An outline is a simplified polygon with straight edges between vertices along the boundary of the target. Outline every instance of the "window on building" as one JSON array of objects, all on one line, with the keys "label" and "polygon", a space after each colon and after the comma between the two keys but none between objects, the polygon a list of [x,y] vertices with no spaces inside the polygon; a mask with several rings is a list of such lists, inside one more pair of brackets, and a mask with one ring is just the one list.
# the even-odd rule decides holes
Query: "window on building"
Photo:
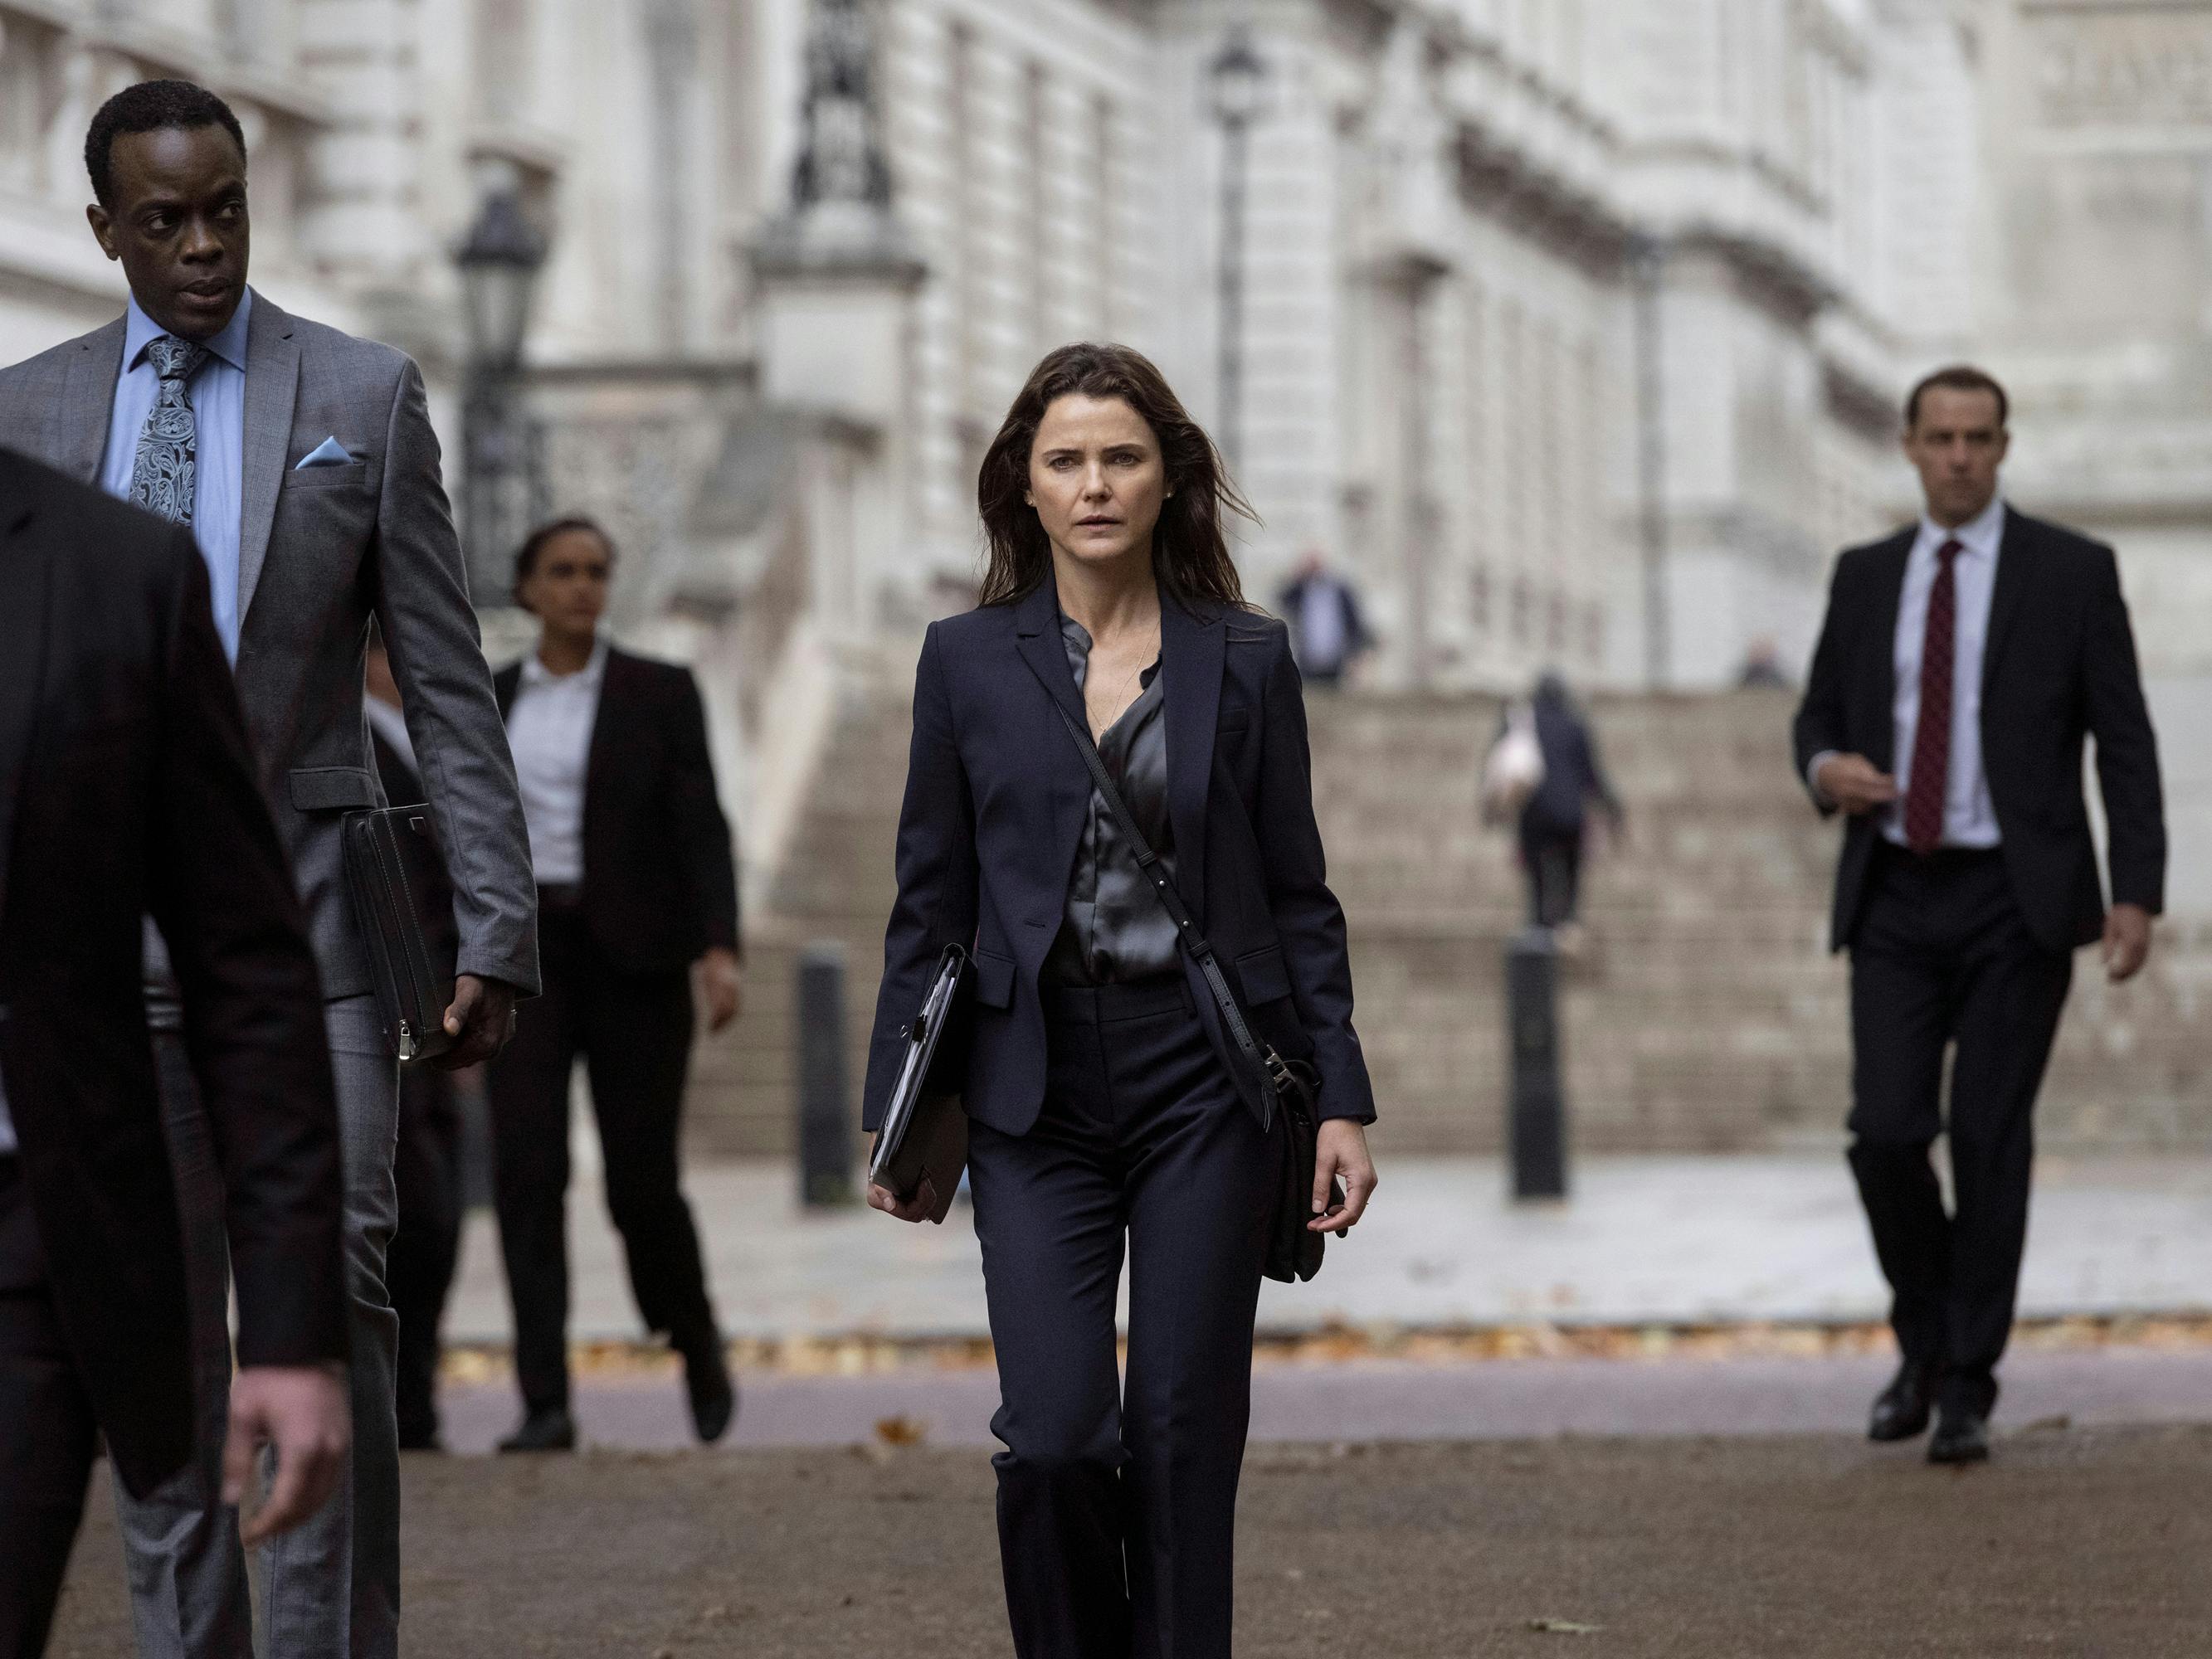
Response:
[{"label": "window on building", "polygon": [[952,345],[957,380],[956,420],[963,419],[978,407],[983,389],[980,382],[981,293],[982,271],[979,249],[975,65],[976,45],[972,28],[957,21],[948,32],[946,88],[949,173],[947,257],[952,305]]},{"label": "window on building", "polygon": [[1101,94],[1092,99],[1090,113],[1092,189],[1098,234],[1087,263],[1095,286],[1091,305],[1091,325],[1097,338],[1110,341],[1116,334],[1116,256],[1121,240],[1119,216],[1121,204],[1116,173],[1119,161],[1115,107],[1109,96]]},{"label": "window on building", "polygon": [[1023,204],[1024,301],[1030,362],[1035,362],[1054,345],[1050,273],[1053,249],[1053,170],[1048,151],[1052,138],[1048,111],[1050,88],[1043,64],[1032,61],[1025,66],[1022,78],[1020,122],[1021,167],[1024,180]]}]

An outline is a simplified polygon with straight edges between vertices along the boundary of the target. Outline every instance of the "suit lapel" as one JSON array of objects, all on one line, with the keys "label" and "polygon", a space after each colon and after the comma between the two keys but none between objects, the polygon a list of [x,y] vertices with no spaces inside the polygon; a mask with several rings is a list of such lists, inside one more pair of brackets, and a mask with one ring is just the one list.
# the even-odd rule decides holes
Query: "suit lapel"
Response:
[{"label": "suit lapel", "polygon": [[238,611],[242,619],[249,615],[268,551],[278,498],[283,483],[300,369],[299,351],[290,316],[256,292],[249,325],[244,415]]},{"label": "suit lapel", "polygon": [[[0,916],[3,916],[15,813],[32,732],[46,648],[49,560],[29,533],[37,509],[25,503],[0,509]],[[18,476],[15,485],[0,495],[21,498],[28,480]],[[0,476],[28,471],[0,457]]]},{"label": "suit lapel", "polygon": [[1896,632],[1908,562],[1918,530],[1912,526],[1879,547],[1873,588],[1874,609],[1869,621],[1869,661],[1861,682],[1864,707],[1859,711],[1863,728],[1873,733],[1875,740],[1867,757],[1885,772],[1892,769],[1895,761]]},{"label": "suit lapel", "polygon": [[1087,714],[1069,667],[1060,629],[1055,583],[1048,574],[1044,581],[1016,605],[1014,611],[1017,649],[1048,693],[1087,730]]},{"label": "suit lapel", "polygon": [[593,711],[592,731],[587,748],[583,819],[588,828],[594,791],[605,775],[605,769],[611,764],[620,740],[621,704],[631,690],[631,672],[635,660],[610,647],[604,667],[599,692]]},{"label": "suit lapel", "polygon": [[2027,588],[2032,584],[2033,556],[2029,520],[2008,507],[2004,515],[1982,666],[1982,705],[1985,713],[1990,706],[1990,690],[1999,656],[2020,611]]},{"label": "suit lapel", "polygon": [[1164,592],[1162,596],[1162,672],[1165,681],[1165,709],[1170,817],[1174,828],[1179,886],[1193,909],[1201,914],[1204,891],[1204,829],[1224,665],[1226,626],[1221,615],[1203,621]]},{"label": "suit lapel", "polygon": [[46,458],[58,469],[87,484],[98,485],[106,446],[126,331],[125,320],[122,317],[80,340],[78,349],[70,356],[64,392],[60,428],[62,439],[57,453]]}]

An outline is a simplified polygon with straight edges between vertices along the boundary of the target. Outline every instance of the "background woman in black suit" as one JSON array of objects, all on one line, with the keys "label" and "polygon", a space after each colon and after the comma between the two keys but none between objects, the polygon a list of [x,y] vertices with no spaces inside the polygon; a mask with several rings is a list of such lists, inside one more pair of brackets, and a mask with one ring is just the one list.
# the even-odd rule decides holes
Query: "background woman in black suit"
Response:
[{"label": "background woman in black suit", "polygon": [[[971,1122],[970,1176],[1002,1389],[998,1513],[1011,1624],[1024,1659],[1230,1652],[1233,1511],[1249,1415],[1252,1327],[1284,1128],[1262,1129],[1261,1090],[1221,1032],[1201,979],[1119,836],[1054,704],[1085,720],[1142,830],[1167,861],[1261,1036],[1321,1073],[1321,1146],[1311,1227],[1340,1232],[1359,1218],[1376,1182],[1362,1128],[1375,1109],[1355,1032],[1343,913],[1325,884],[1299,683],[1283,625],[1246,605],[1220,527],[1224,507],[1240,507],[1209,441],[1150,363],[1125,347],[1079,345],[1048,356],[1020,394],[984,461],[978,490],[991,556],[978,610],[932,626],[921,653],[886,963],[866,1093],[866,1122],[879,1125],[910,1018],[947,944],[973,948],[977,1015],[965,1099]],[[1115,1302],[1126,1237],[1131,1286],[1127,1388],[1116,1387]],[[933,1207],[927,1189],[907,1202],[872,1187],[870,1203],[908,1220]],[[1347,1200],[1327,1206],[1337,1175]]]},{"label": "background woman in black suit", "polygon": [[689,670],[616,651],[599,635],[615,556],[609,538],[591,521],[570,518],[538,530],[518,554],[516,596],[542,623],[538,651],[494,676],[520,785],[538,886],[543,994],[520,1016],[515,1039],[486,1077],[493,1128],[495,1200],[516,1324],[516,1362],[526,1419],[502,1450],[561,1449],[574,1445],[566,1349],[568,1281],[564,1224],[570,1075],[580,1054],[586,1062],[604,1154],[606,1196],[642,1318],[683,1356],[695,1428],[709,1443],[727,1430],[735,1399],[708,1296],[696,1227],[679,1184],[679,1121],[694,1030],[693,975],[697,974],[711,1029],[724,1028],[738,1012],[738,906],[733,851],[714,787],[702,701]]}]

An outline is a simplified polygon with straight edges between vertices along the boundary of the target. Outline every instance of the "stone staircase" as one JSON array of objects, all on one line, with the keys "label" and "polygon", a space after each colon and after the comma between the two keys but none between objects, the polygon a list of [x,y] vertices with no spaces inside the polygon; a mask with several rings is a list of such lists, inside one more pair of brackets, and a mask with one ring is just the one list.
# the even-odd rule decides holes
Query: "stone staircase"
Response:
[{"label": "stone staircase", "polygon": [[[1835,1139],[1847,1109],[1846,971],[1824,948],[1836,830],[1814,816],[1790,775],[1787,695],[1747,692],[1709,696],[1601,696],[1591,714],[1631,823],[1626,843],[1599,856],[1585,884],[1586,948],[1565,975],[1562,1013],[1573,1146],[1591,1152],[1720,1152]],[[1475,780],[1499,714],[1494,699],[1318,695],[1310,699],[1317,812],[1351,927],[1360,1027],[1383,1115],[1375,1142],[1390,1152],[1492,1152],[1502,1141],[1505,1093],[1503,951],[1523,911],[1511,838],[1480,824]],[[811,939],[844,945],[854,1097],[876,988],[908,729],[903,673],[880,684],[848,690],[791,857],[749,927],[748,1012],[734,1033],[702,1048],[693,1088],[691,1145],[696,1153],[757,1156],[793,1149],[793,1001],[798,950]],[[2086,954],[2039,1120],[2046,1145],[2105,1147],[2212,1146],[2212,927],[2168,923],[2154,969],[2136,985],[2111,990]]]}]

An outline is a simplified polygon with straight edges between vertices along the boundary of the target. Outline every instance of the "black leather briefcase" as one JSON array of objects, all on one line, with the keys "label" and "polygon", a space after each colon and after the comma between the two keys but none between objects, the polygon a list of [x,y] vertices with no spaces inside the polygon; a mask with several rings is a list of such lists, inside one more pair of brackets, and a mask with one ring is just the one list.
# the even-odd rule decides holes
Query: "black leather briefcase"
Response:
[{"label": "black leather briefcase", "polygon": [[347,884],[368,950],[373,984],[388,1036],[403,1063],[430,1059],[448,1049],[453,1043],[442,1022],[454,995],[458,946],[451,885],[426,805],[349,812],[342,822],[343,863]]}]

